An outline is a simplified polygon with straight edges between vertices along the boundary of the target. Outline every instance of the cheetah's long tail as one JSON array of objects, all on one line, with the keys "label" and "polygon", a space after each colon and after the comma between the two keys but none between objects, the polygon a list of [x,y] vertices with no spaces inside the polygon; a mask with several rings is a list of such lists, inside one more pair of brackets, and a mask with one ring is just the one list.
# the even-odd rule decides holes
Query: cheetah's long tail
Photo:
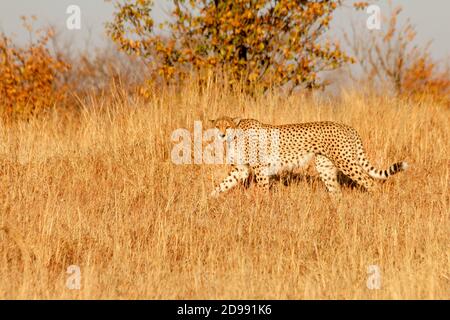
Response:
[{"label": "cheetah's long tail", "polygon": [[402,171],[407,170],[409,166],[407,162],[403,161],[392,164],[388,169],[382,170],[377,169],[372,165],[368,161],[363,149],[361,145],[360,151],[358,154],[358,160],[363,169],[373,178],[377,179],[386,180],[391,176]]},{"label": "cheetah's long tail", "polygon": [[401,161],[403,162],[398,162],[391,165],[388,169],[384,170],[379,170],[369,165],[366,167],[363,166],[364,168],[370,176],[376,179],[386,180],[386,179],[395,174],[399,172],[407,170],[408,166],[409,166],[407,162]]}]

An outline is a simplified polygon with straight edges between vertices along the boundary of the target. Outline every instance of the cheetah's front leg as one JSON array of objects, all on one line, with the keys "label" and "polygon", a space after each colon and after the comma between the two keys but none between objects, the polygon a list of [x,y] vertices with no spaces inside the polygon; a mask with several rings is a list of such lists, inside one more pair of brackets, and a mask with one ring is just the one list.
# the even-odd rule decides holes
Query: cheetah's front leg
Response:
[{"label": "cheetah's front leg", "polygon": [[256,183],[258,187],[264,190],[269,190],[270,184],[270,177],[269,170],[270,170],[269,166],[265,165],[260,165],[262,166],[257,166],[253,168],[253,170],[255,174]]},{"label": "cheetah's front leg", "polygon": [[215,189],[211,194],[212,197],[216,197],[221,193],[229,190],[238,184],[238,182],[244,182],[249,176],[249,168],[246,166],[242,165],[238,165],[231,170],[229,174]]}]

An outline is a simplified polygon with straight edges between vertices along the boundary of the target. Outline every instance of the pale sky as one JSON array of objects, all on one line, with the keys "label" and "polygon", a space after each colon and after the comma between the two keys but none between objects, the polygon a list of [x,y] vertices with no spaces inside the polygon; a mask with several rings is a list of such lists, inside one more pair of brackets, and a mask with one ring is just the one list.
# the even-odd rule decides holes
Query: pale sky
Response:
[{"label": "pale sky", "polygon": [[[82,49],[88,40],[89,45],[99,46],[105,43],[104,23],[112,19],[113,7],[112,3],[102,0],[0,0],[0,30],[9,35],[16,34],[21,41],[27,40],[27,34],[21,27],[20,16],[24,15],[29,16],[35,14],[38,18],[38,26],[49,24],[54,25],[64,38],[71,43],[73,47]],[[418,33],[417,39],[418,43],[425,43],[429,40],[433,40],[431,51],[434,57],[442,60],[449,59],[450,45],[450,0],[392,0],[394,6],[402,5],[404,9],[402,17],[409,17],[416,26]],[[332,33],[339,35],[339,30],[348,30],[352,20],[363,22],[369,16],[363,11],[357,11],[347,8],[341,8],[336,14],[332,25],[336,27]],[[81,10],[81,30],[68,30],[65,25],[68,17],[66,10],[69,5],[78,5]],[[169,1],[163,0],[155,0],[156,8],[153,13],[155,20],[160,21],[164,19],[165,13],[169,7]],[[388,13],[387,0],[378,0],[382,15]]]}]

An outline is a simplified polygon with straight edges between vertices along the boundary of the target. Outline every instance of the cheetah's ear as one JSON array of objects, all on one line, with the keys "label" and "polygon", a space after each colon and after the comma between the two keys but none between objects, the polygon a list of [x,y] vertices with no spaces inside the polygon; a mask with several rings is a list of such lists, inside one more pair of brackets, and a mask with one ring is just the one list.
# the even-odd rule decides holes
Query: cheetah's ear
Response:
[{"label": "cheetah's ear", "polygon": [[212,124],[214,125],[216,121],[217,120],[211,119],[207,120]]},{"label": "cheetah's ear", "polygon": [[232,119],[235,125],[238,126],[240,122],[242,119],[243,118],[237,117]]}]

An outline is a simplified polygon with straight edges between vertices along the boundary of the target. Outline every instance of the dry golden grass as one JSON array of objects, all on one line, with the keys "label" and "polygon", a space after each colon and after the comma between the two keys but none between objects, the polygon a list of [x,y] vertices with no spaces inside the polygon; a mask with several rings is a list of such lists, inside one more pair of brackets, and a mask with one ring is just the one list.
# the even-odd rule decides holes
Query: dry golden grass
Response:
[{"label": "dry golden grass", "polygon": [[[361,299],[450,298],[449,249],[449,110],[431,103],[412,104],[389,98],[365,97],[361,94],[344,93],[340,102],[294,96],[288,99],[274,95],[252,99],[210,87],[202,94],[193,86],[178,92],[168,90],[156,93],[150,103],[91,101],[78,118],[66,117],[64,113],[54,113],[47,119],[17,124],[0,130],[0,207],[0,298],[82,298],[186,298]],[[342,202],[335,208],[329,205],[328,195],[320,182],[301,181],[287,186],[277,183],[267,197],[253,186],[247,190],[237,189],[216,199],[209,199],[208,194],[226,173],[226,166],[200,165],[175,165],[170,162],[171,132],[180,127],[192,130],[194,120],[205,120],[222,115],[242,115],[277,124],[321,120],[341,121],[355,127],[361,135],[372,162],[383,168],[395,161],[408,160],[411,170],[392,177],[373,195],[345,188]],[[67,267],[74,264],[81,267],[81,290],[66,289]],[[379,265],[382,277],[380,290],[369,290],[366,285],[368,265]]]}]

